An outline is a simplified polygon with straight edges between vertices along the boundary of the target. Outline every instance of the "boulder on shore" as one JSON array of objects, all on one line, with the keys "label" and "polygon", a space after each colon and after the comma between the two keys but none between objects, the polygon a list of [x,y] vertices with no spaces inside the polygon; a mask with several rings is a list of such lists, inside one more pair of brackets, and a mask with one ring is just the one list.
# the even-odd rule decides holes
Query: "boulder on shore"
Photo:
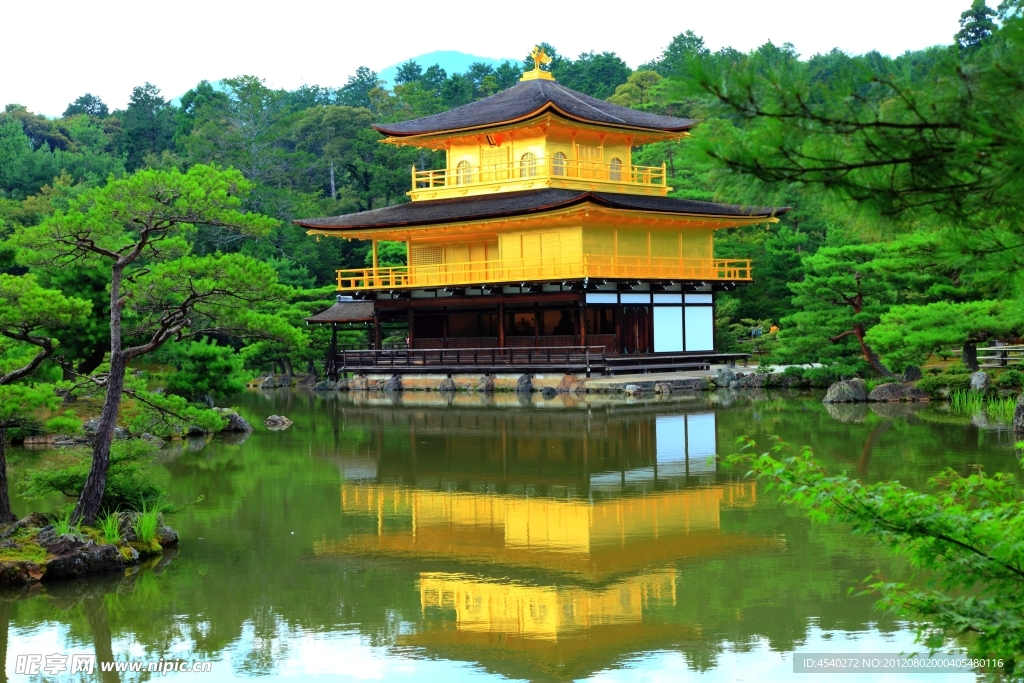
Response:
[{"label": "boulder on shore", "polygon": [[887,383],[876,386],[867,397],[868,401],[877,402],[925,401],[929,400],[928,393],[910,384],[892,383]]},{"label": "boulder on shore", "polygon": [[915,382],[923,378],[922,370],[918,367],[913,365],[907,365],[903,372],[903,378],[904,382]]},{"label": "boulder on shore", "polygon": [[715,384],[720,387],[728,387],[733,382],[737,380],[737,374],[728,368],[719,368],[716,373]]},{"label": "boulder on shore", "polygon": [[1016,434],[1020,435],[1024,435],[1024,393],[1018,399],[1015,408],[1013,423],[1013,427]]},{"label": "boulder on shore", "polygon": [[234,410],[227,408],[215,408],[216,412],[228,422],[221,432],[237,432],[248,433],[253,431],[253,427]]},{"label": "boulder on shore", "polygon": [[665,382],[660,382],[655,384],[654,389],[655,394],[658,394],[667,396],[672,394],[672,384]]},{"label": "boulder on shore", "polygon": [[626,396],[635,398],[643,396],[644,390],[641,386],[633,384],[628,384],[623,388],[623,392]]},{"label": "boulder on shore", "polygon": [[457,389],[456,385],[451,377],[447,377],[441,381],[437,389],[440,392],[445,392],[454,393]]},{"label": "boulder on shore", "polygon": [[989,377],[987,373],[983,371],[980,371],[970,374],[970,391],[985,392],[989,387]]},{"label": "boulder on shore", "polygon": [[293,424],[291,420],[283,416],[271,415],[263,422],[271,431],[278,431],[286,429]]},{"label": "boulder on shore", "polygon": [[336,382],[328,380],[324,380],[316,383],[311,389],[315,392],[335,391],[338,387]]},{"label": "boulder on shore", "polygon": [[361,391],[366,391],[370,389],[370,382],[368,378],[362,375],[358,375],[349,380],[348,386],[350,390]]},{"label": "boulder on shore", "polygon": [[530,374],[524,374],[518,378],[515,391],[518,393],[530,393],[533,391],[532,378]]},{"label": "boulder on shore", "polygon": [[576,394],[585,393],[585,385],[578,378],[571,374],[566,374],[560,381],[556,389],[557,393],[569,393]]},{"label": "boulder on shore", "polygon": [[[493,393],[495,390],[495,378],[491,375],[485,375],[480,378],[477,387],[477,391],[483,393]],[[454,390],[454,384],[452,381],[452,390]],[[446,381],[451,381],[450,379]]]},{"label": "boulder on shore", "polygon": [[868,394],[866,382],[858,377],[850,380],[842,380],[834,383],[829,387],[823,400],[823,403],[833,403],[866,402],[868,399]]},{"label": "boulder on shore", "polygon": [[395,374],[384,383],[383,390],[389,392],[400,392],[403,390],[401,378],[399,375]]}]

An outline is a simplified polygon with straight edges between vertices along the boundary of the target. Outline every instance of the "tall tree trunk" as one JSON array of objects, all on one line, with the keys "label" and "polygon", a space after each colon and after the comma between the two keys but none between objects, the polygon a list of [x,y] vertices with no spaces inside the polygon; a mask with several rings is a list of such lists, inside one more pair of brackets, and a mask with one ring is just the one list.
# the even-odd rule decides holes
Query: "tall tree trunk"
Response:
[{"label": "tall tree trunk", "polygon": [[122,396],[126,364],[121,341],[121,317],[123,303],[120,299],[120,286],[122,278],[122,268],[116,265],[112,270],[110,298],[111,357],[105,399],[94,438],[91,467],[81,494],[72,515],[73,519],[91,526],[100,510],[105,488],[110,459],[110,451]]},{"label": "tall tree trunk", "polygon": [[292,363],[289,357],[286,356],[282,358],[282,365],[284,369],[284,374],[290,377],[294,375]]},{"label": "tall tree trunk", "polygon": [[6,447],[7,427],[0,425],[0,524],[9,524],[17,521],[17,517],[12,511],[9,498],[8,482],[6,468]]},{"label": "tall tree trunk", "polygon": [[972,372],[976,372],[980,370],[977,354],[977,350],[976,343],[968,342],[963,345],[961,356],[962,361]]},{"label": "tall tree trunk", "polygon": [[864,358],[879,375],[885,377],[891,377],[895,376],[880,360],[878,356],[866,343],[864,338],[865,332],[862,324],[859,323],[854,326],[854,333],[861,347]]},{"label": "tall tree trunk", "polygon": [[330,162],[330,187],[332,200],[336,200],[336,187],[335,180],[334,163],[333,158]]}]

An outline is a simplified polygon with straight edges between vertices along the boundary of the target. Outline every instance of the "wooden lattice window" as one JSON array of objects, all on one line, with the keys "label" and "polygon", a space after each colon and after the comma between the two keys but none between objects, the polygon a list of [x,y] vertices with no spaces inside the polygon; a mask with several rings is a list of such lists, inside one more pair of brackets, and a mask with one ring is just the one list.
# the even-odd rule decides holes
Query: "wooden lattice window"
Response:
[{"label": "wooden lattice window", "polygon": [[581,177],[588,178],[598,178],[601,169],[603,165],[603,147],[596,147],[581,145],[577,145],[577,157],[579,164]]},{"label": "wooden lattice window", "polygon": [[505,147],[493,147],[481,149],[481,181],[498,180],[503,180],[509,178],[509,150],[507,146]]},{"label": "wooden lattice window", "polygon": [[532,152],[527,152],[521,156],[520,163],[520,177],[537,177],[537,160],[536,155]]},{"label": "wooden lattice window", "polygon": [[411,247],[410,260],[410,266],[426,266],[443,264],[444,260],[444,251],[442,246],[426,245],[414,245]]},{"label": "wooden lattice window", "polygon": [[552,174],[556,176],[562,176],[566,175],[567,162],[567,158],[565,154],[561,152],[556,152],[553,157],[552,162]]}]

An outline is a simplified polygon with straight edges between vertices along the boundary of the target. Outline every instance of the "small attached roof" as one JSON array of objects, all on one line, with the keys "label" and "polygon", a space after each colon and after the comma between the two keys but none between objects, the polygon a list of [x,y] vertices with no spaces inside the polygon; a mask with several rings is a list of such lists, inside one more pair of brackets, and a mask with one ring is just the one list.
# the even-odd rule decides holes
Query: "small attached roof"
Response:
[{"label": "small attached roof", "polygon": [[694,216],[756,218],[770,218],[788,212],[788,208],[748,207],[674,198],[560,189],[542,189],[445,199],[410,202],[363,212],[332,217],[295,220],[295,224],[312,229],[361,229],[432,225],[458,221],[479,220],[543,212],[566,208],[586,202],[614,209],[667,213]]},{"label": "small attached roof", "polygon": [[339,297],[336,303],[329,308],[305,319],[306,323],[323,324],[372,321],[374,305],[372,301],[355,300],[348,298]]},{"label": "small attached roof", "polygon": [[399,137],[471,130],[530,119],[549,111],[575,121],[644,131],[685,132],[696,124],[697,120],[658,115],[631,109],[610,103],[567,88],[553,80],[525,80],[512,87],[489,97],[434,115],[398,123],[373,125],[380,132],[393,137]]}]

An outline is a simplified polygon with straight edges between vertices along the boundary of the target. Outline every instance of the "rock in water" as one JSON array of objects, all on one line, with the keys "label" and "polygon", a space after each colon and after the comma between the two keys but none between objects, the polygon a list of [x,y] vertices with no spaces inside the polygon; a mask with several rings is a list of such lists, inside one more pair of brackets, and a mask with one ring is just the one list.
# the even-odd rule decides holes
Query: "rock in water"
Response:
[{"label": "rock in water", "polygon": [[826,403],[865,402],[868,398],[867,386],[864,380],[857,378],[849,380],[842,380],[830,385],[822,402]]},{"label": "rock in water", "polygon": [[518,378],[516,388],[516,393],[531,393],[533,390],[532,379],[531,375],[525,374]]},{"label": "rock in water", "polygon": [[672,388],[671,384],[662,382],[660,383],[656,383],[654,387],[654,393],[662,395],[672,395]]},{"label": "rock in water", "polygon": [[333,391],[337,389],[337,383],[329,380],[325,380],[317,383],[311,388],[315,392]]},{"label": "rock in water", "polygon": [[644,394],[643,388],[638,385],[633,384],[629,384],[624,387],[623,392],[626,396],[635,398],[640,397]]},{"label": "rock in water", "polygon": [[252,426],[235,411],[227,408],[216,408],[215,411],[228,422],[221,432],[239,432],[248,433],[253,431]]},{"label": "rock in water", "polygon": [[284,416],[271,415],[263,422],[271,431],[277,431],[286,429],[294,423]]},{"label": "rock in water", "polygon": [[970,391],[985,392],[989,387],[989,377],[987,373],[983,371],[979,371],[970,375]]},{"label": "rock in water", "polygon": [[929,401],[929,395],[924,391],[909,384],[892,383],[880,384],[868,395],[867,400],[874,402],[926,401]]},{"label": "rock in water", "polygon": [[402,384],[401,377],[396,374],[386,381],[383,387],[383,391],[394,392],[402,392]]},{"label": "rock in water", "polygon": [[[477,391],[483,393],[493,393],[495,390],[495,378],[489,374],[481,377],[477,386]],[[453,389],[454,391],[454,382],[452,384]]]},{"label": "rock in water", "polygon": [[551,387],[544,387],[542,390],[542,394],[545,399],[552,399],[556,397],[559,392],[555,388]]},{"label": "rock in water", "polygon": [[912,365],[908,365],[904,370],[903,375],[904,382],[915,382],[922,379],[923,375],[919,367]]},{"label": "rock in water", "polygon": [[364,376],[361,375],[354,377],[350,380],[348,385],[350,390],[363,391],[369,390],[370,388],[369,380]]},{"label": "rock in water", "polygon": [[1018,398],[1015,408],[1013,423],[1014,432],[1018,435],[1024,435],[1024,394],[1021,394]]},{"label": "rock in water", "polygon": [[557,393],[584,393],[585,389],[582,382],[572,374],[566,374],[560,381],[556,389]]}]

